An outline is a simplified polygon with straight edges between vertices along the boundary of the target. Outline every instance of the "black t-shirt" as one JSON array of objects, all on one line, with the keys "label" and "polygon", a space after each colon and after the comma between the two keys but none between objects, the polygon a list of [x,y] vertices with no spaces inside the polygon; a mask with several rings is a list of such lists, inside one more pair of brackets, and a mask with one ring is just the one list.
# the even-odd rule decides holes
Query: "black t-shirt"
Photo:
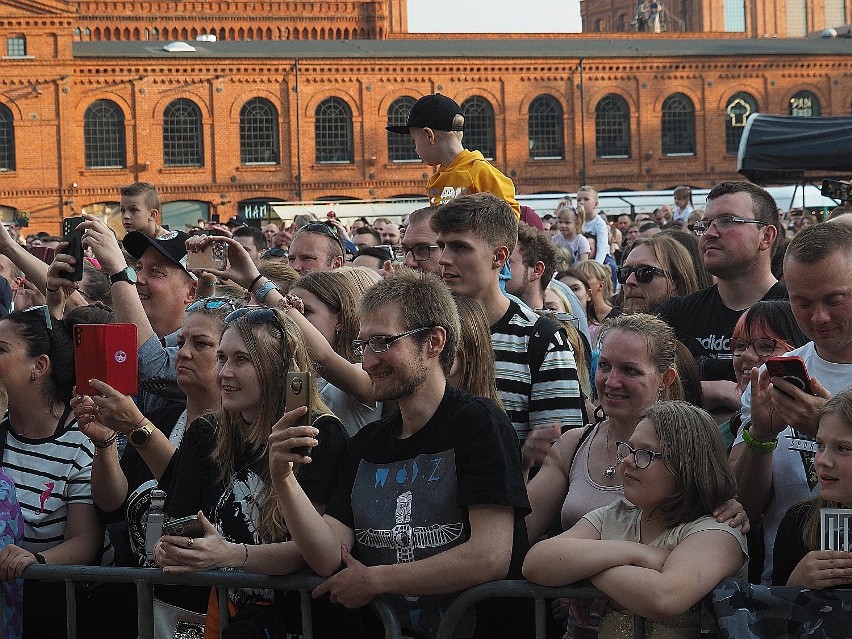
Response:
[{"label": "black t-shirt", "polygon": [[[433,417],[412,436],[401,440],[402,415],[397,411],[364,427],[352,438],[341,473],[341,479],[325,512],[354,530],[356,541],[353,553],[365,565],[384,565],[414,561],[430,557],[467,541],[470,535],[468,508],[473,505],[486,504],[515,508],[515,521],[510,578],[518,578],[527,543],[524,519],[530,508],[523,480],[517,441],[507,417],[492,401],[447,387],[443,398]],[[433,637],[442,613],[455,595],[429,596],[382,596],[396,611],[403,626]],[[466,636],[472,632],[474,617],[470,615],[459,635]]]},{"label": "black t-shirt", "polygon": [[814,499],[792,505],[784,515],[777,531],[773,554],[773,564],[772,585],[786,585],[792,572],[809,551],[802,537],[802,533],[806,522],[816,505]]},{"label": "black t-shirt", "polygon": [[[733,368],[730,344],[731,336],[736,324],[744,310],[733,310],[724,305],[719,295],[717,284],[688,295],[673,298],[660,305],[655,312],[675,330],[678,339],[687,346],[695,358],[702,380],[725,380],[736,381]],[[776,282],[763,297],[761,301],[789,298],[786,287],[782,282]]]}]

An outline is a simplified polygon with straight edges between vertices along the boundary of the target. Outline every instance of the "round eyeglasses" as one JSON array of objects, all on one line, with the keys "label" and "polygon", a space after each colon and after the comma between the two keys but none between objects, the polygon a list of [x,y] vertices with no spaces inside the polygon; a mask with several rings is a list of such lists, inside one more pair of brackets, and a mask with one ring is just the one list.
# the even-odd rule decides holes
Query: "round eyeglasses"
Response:
[{"label": "round eyeglasses", "polygon": [[745,339],[731,339],[731,349],[734,356],[742,356],[750,346],[759,357],[770,357],[777,348],[778,343],[775,339],[767,338],[759,338],[750,341]]},{"label": "round eyeglasses", "polygon": [[640,469],[644,469],[648,467],[654,459],[664,457],[662,453],[656,452],[641,448],[636,449],[625,442],[616,442],[616,457],[619,463],[624,463],[628,457],[632,456],[634,465]]}]

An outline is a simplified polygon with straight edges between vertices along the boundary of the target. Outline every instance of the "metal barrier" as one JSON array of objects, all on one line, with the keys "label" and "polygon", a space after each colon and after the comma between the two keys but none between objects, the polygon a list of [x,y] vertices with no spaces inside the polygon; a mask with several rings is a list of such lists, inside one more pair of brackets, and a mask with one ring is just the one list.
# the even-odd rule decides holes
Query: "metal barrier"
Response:
[{"label": "metal barrier", "polygon": [[[239,587],[299,591],[300,595],[304,639],[313,639],[310,599],[310,592],[325,580],[321,577],[305,575],[270,576],[234,571],[207,571],[177,575],[165,573],[155,568],[117,568],[86,566],[48,565],[34,565],[25,568],[23,578],[45,581],[62,581],[66,583],[67,639],[77,639],[76,624],[76,603],[75,582],[99,583],[104,582],[135,583],[137,592],[138,639],[153,639],[153,585],[168,585],[217,587],[220,616],[220,627],[228,620],[227,591],[228,587]],[[400,623],[386,603],[375,598],[369,605],[385,627],[385,639],[401,639]],[[2,598],[0,598],[0,619],[2,619]]]},{"label": "metal barrier", "polygon": [[[165,573],[155,568],[115,568],[107,567],[34,564],[26,568],[23,574],[24,578],[45,581],[61,581],[66,583],[67,628],[68,639],[77,639],[76,594],[74,584],[79,582],[100,583],[118,582],[135,584],[137,593],[138,639],[153,639],[153,585],[176,585],[216,587],[218,595],[221,628],[228,619],[227,588],[239,587],[299,591],[304,639],[313,639],[310,592],[326,579],[309,575],[270,576],[236,571],[207,571],[177,575]],[[505,580],[485,583],[461,592],[447,609],[437,631],[436,639],[452,639],[455,627],[466,611],[480,601],[496,598],[533,598],[535,602],[535,630],[537,639],[545,639],[546,599],[567,598],[595,598],[603,595],[595,588],[562,587],[558,588],[539,586],[524,580]],[[400,623],[388,605],[379,599],[374,599],[369,605],[385,627],[385,639],[402,639]],[[636,616],[634,638],[644,638],[644,620]],[[0,598],[0,619],[2,619],[2,598]]]}]

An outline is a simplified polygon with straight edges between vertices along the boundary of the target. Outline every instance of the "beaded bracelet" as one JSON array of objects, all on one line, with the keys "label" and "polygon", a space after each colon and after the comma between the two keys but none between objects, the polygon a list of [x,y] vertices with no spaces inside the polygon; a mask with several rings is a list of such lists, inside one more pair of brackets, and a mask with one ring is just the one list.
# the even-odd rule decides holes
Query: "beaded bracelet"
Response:
[{"label": "beaded bracelet", "polygon": [[750,448],[758,452],[767,453],[773,452],[777,447],[779,442],[777,438],[769,441],[759,441],[753,438],[753,437],[750,433],[748,428],[743,429],[743,439],[745,444]]},{"label": "beaded bracelet", "polygon": [[292,293],[288,293],[277,304],[278,308],[286,313],[290,308],[297,310],[300,314],[304,314],[304,302],[300,297]]},{"label": "beaded bracelet", "polygon": [[99,442],[94,440],[90,440],[95,447],[101,449],[105,449],[110,447],[115,444],[118,436],[118,432],[113,432],[112,436],[103,441]]}]

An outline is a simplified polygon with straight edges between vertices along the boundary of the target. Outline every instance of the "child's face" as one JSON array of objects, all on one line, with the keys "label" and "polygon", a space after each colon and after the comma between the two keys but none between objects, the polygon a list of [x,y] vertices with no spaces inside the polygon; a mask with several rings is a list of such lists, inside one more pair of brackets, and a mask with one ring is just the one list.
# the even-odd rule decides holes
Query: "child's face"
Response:
[{"label": "child's face", "polygon": [[837,413],[829,413],[820,419],[818,431],[816,437],[818,447],[814,462],[821,488],[820,495],[824,499],[840,503],[845,508],[852,507],[852,430]]},{"label": "child's face", "polygon": [[575,236],[577,231],[576,220],[576,215],[568,211],[563,211],[559,213],[558,220],[558,227],[563,236],[571,238]]},{"label": "child's face", "polygon": [[594,211],[598,204],[598,200],[596,196],[589,191],[579,191],[576,198],[578,208],[578,212],[582,212],[587,220],[590,215],[594,213]]}]

